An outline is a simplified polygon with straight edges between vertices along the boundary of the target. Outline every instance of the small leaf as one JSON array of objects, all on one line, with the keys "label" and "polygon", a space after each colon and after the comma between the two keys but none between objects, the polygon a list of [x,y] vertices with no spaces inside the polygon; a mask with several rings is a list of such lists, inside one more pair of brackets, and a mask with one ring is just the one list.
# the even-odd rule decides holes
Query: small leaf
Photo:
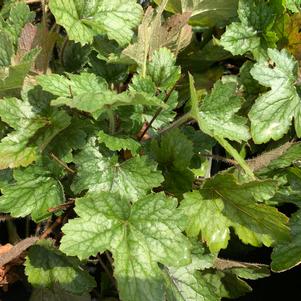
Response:
[{"label": "small leaf", "polygon": [[80,261],[76,258],[68,257],[54,247],[50,241],[42,240],[30,248],[25,263],[25,272],[28,277],[29,282],[36,288],[54,288],[58,283],[60,287],[68,292],[76,294],[82,294],[90,291],[96,284],[93,278],[85,271],[80,266]]},{"label": "small leaf", "polygon": [[131,138],[123,138],[109,135],[105,133],[101,130],[98,134],[99,138],[100,138],[100,142],[104,143],[109,149],[115,151],[119,151],[123,149],[132,151],[133,153],[137,153],[138,149],[141,147],[140,143],[135,140]]},{"label": "small leaf", "polygon": [[44,169],[33,166],[27,167],[29,168],[14,171],[14,177],[16,181],[10,184],[5,185],[1,187],[2,196],[0,198],[0,211],[9,213],[15,217],[24,217],[30,214],[35,222],[39,222],[47,218],[52,215],[48,211],[49,208],[57,206],[65,202],[65,198],[63,188],[60,182],[54,178]]}]

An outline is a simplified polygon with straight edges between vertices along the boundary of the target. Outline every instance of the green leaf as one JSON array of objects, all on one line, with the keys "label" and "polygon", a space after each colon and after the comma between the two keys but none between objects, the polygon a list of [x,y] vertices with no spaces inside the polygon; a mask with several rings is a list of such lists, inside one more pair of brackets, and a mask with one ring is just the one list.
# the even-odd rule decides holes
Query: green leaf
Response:
[{"label": "green leaf", "polygon": [[271,256],[272,260],[271,266],[273,271],[280,272],[285,271],[292,268],[301,263],[301,242],[300,238],[301,230],[301,212],[300,210],[295,213],[290,220],[291,232],[292,236],[291,241],[284,243],[277,244],[274,248]]},{"label": "green leaf", "polygon": [[120,45],[124,45],[130,42],[133,33],[132,29],[138,25],[142,15],[142,7],[133,0],[119,0],[115,1],[105,0],[97,0],[92,3],[88,0],[81,1],[73,0],[51,0],[49,5],[51,10],[55,17],[57,23],[63,26],[66,30],[70,39],[79,42],[83,45],[88,43],[92,43],[93,37],[99,34],[107,34],[109,38],[117,41]]},{"label": "green leaf", "polygon": [[8,213],[15,217],[24,217],[30,214],[32,218],[35,222],[39,222],[47,218],[52,215],[48,211],[49,208],[55,207],[65,202],[64,190],[61,183],[56,179],[45,169],[33,166],[30,166],[25,169],[15,170],[14,175],[15,182],[4,185],[1,188],[2,196],[0,196],[0,211]]},{"label": "green leaf", "polygon": [[0,34],[0,68],[7,67],[11,64],[11,59],[14,52],[13,45],[12,41],[10,37],[5,31],[1,31]]},{"label": "green leaf", "polygon": [[89,189],[89,191],[103,191],[118,192],[120,195],[133,201],[137,200],[140,195],[144,195],[153,188],[159,186],[163,182],[163,178],[160,172],[156,170],[156,165],[145,156],[138,157],[134,157],[126,161],[120,163],[116,156],[110,157],[106,157],[100,153],[98,149],[91,140],[86,146],[74,159],[78,172],[71,187],[76,194],[84,190]]},{"label": "green leaf", "polygon": [[239,0],[238,15],[241,22],[234,22],[227,26],[226,31],[220,41],[223,47],[234,55],[241,55],[250,52],[254,55],[256,59],[261,59],[266,57],[266,49],[269,47],[276,47],[276,43],[278,39],[277,34],[272,30],[278,16],[282,14],[283,12],[282,0],[271,1],[249,0]]},{"label": "green leaf", "polygon": [[[11,96],[19,95],[20,89],[22,88],[24,80],[29,71],[30,71],[31,67],[39,52],[39,49],[34,49],[29,52],[21,59],[20,63],[16,65],[12,65],[5,69],[5,76],[3,77],[0,76],[0,97]],[[0,69],[0,75],[2,72],[1,67]]]},{"label": "green leaf", "polygon": [[160,48],[159,50],[154,52],[151,60],[147,67],[147,73],[158,88],[169,89],[173,87],[179,79],[181,74],[180,67],[176,66],[175,65],[176,60],[172,53],[166,48]]},{"label": "green leaf", "polygon": [[300,12],[301,2],[300,0],[286,0],[286,7],[294,13],[296,13]]},{"label": "green leaf", "polygon": [[73,108],[86,112],[91,113],[94,118],[96,119],[104,112],[108,109],[114,108],[120,106],[136,105],[139,104],[153,106],[160,106],[165,107],[166,105],[161,102],[156,96],[149,96],[144,93],[128,92],[128,91],[118,94],[114,91],[109,90],[107,84],[103,78],[98,77],[94,74],[86,73],[82,73],[79,75],[68,74],[69,79],[63,76],[55,74],[49,75],[43,75],[38,77],[38,82],[43,88],[45,90],[59,97],[51,101],[51,105],[56,106],[66,105]]},{"label": "green leaf", "polygon": [[87,293],[81,296],[70,293],[60,288],[61,287],[57,285],[53,288],[34,288],[32,294],[30,298],[30,301],[91,301],[91,296]]},{"label": "green leaf", "polygon": [[201,301],[206,300],[211,301],[216,300],[220,300],[219,296],[217,296],[215,292],[215,288],[206,280],[198,270],[203,270],[212,267],[213,263],[213,256],[205,254],[205,249],[199,244],[195,243],[192,252],[192,262],[188,265],[178,268],[168,267],[164,267],[164,276],[166,284],[167,296],[167,301],[186,301],[190,300]]},{"label": "green leaf", "polygon": [[14,3],[10,10],[9,17],[6,21],[5,26],[5,30],[10,33],[13,38],[15,43],[17,42],[18,38],[20,35],[22,30],[26,24],[34,20],[35,14],[33,11],[32,12],[27,4],[23,2],[16,2],[18,3]]},{"label": "green leaf", "polygon": [[140,143],[135,140],[131,138],[125,138],[108,135],[101,130],[100,132],[99,130],[98,137],[100,138],[100,142],[104,143],[110,150],[115,151],[120,151],[123,149],[132,151],[133,153],[137,153],[137,152],[141,146]]},{"label": "green leaf", "polygon": [[29,282],[35,287],[40,288],[54,288],[58,283],[62,289],[75,294],[82,294],[90,291],[96,284],[93,278],[89,274],[89,273],[83,270],[78,259],[73,257],[68,257],[60,251],[53,247],[51,242],[46,240],[40,241],[29,249],[25,264],[25,272],[28,277]]},{"label": "green leaf", "polygon": [[242,99],[236,95],[236,84],[231,82],[225,83],[218,81],[215,84],[210,94],[203,99],[201,103],[200,109],[199,110],[196,97],[191,98],[193,107],[192,111],[193,117],[197,120],[202,131],[213,137],[217,136],[240,142],[242,141],[247,141],[250,137],[249,131],[247,125],[247,119],[238,115],[234,114],[240,110],[242,103]]},{"label": "green leaf", "polygon": [[63,97],[72,97],[91,92],[92,91],[95,93],[102,92],[103,90],[107,90],[107,83],[103,78],[99,77],[92,73],[82,72],[80,75],[76,74],[66,73],[67,77],[62,75],[55,74],[45,75],[41,75],[37,77],[37,81],[42,87],[46,91],[58,96]]},{"label": "green leaf", "polygon": [[179,129],[175,129],[168,132],[158,139],[157,140],[153,139],[150,146],[150,156],[159,163],[159,168],[161,169],[165,179],[163,185],[167,191],[180,194],[191,190],[194,177],[193,173],[188,169],[193,153],[193,144]]},{"label": "green leaf", "polygon": [[186,237],[181,234],[182,217],[177,209],[177,201],[171,198],[167,198],[164,193],[150,194],[131,205],[117,194],[105,192],[91,193],[77,200],[75,210],[79,217],[68,222],[63,228],[64,235],[62,239],[60,249],[67,254],[83,258],[103,252],[107,249],[111,251],[114,258],[115,274],[120,292],[120,298],[125,301],[156,300],[162,300],[164,295],[161,272],[157,264],[159,262],[166,265],[179,267],[190,262],[190,244]]},{"label": "green leaf", "polygon": [[256,246],[262,243],[269,246],[272,242],[286,240],[289,234],[289,229],[286,224],[288,220],[286,216],[274,208],[257,202],[263,202],[269,199],[275,194],[277,186],[275,182],[271,180],[250,182],[241,185],[236,183],[233,176],[225,174],[226,175],[218,175],[211,179],[207,180],[200,190],[185,194],[185,198],[181,204],[181,208],[186,215],[189,221],[186,229],[187,234],[192,237],[196,237],[201,232],[203,238],[207,243],[212,252],[216,252],[227,246],[230,234],[229,227],[233,227],[240,238],[244,243],[249,243]]},{"label": "green leaf", "polygon": [[269,65],[269,62],[260,62],[255,64],[251,71],[252,76],[262,85],[271,88],[271,90],[259,96],[248,114],[251,121],[251,131],[254,142],[258,144],[268,142],[270,139],[277,140],[283,137],[288,131],[291,125],[293,118],[298,137],[301,137],[301,113],[300,98],[296,89],[295,84],[298,77],[297,73],[298,65],[295,59],[285,50],[279,51],[275,49],[268,49],[268,54],[273,65]]},{"label": "green leaf", "polygon": [[260,47],[260,37],[257,35],[257,31],[250,27],[237,22],[234,22],[227,26],[227,29],[225,33],[222,37],[220,42],[223,47],[234,55],[242,55],[249,51],[253,52]]}]

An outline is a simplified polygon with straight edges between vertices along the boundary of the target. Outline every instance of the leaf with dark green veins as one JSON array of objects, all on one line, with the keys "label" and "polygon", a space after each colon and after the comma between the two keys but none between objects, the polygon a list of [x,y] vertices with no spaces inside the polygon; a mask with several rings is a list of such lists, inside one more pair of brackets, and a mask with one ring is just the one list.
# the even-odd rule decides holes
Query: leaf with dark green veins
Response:
[{"label": "leaf with dark green veins", "polygon": [[299,210],[293,215],[290,221],[291,230],[292,236],[291,241],[284,243],[277,244],[274,248],[271,256],[272,260],[271,267],[273,271],[278,272],[282,272],[292,268],[301,263],[301,211]]},{"label": "leaf with dark green veins", "polygon": [[100,138],[99,141],[103,143],[111,150],[115,151],[119,151],[123,149],[132,151],[133,153],[137,153],[138,150],[141,146],[139,142],[129,137],[129,138],[114,136],[109,135],[105,133],[105,132],[101,130],[98,134],[99,138]]},{"label": "leaf with dark green veins", "polygon": [[169,89],[173,87],[179,79],[181,74],[180,66],[175,66],[176,59],[169,49],[165,48],[160,48],[159,50],[154,52],[151,60],[147,67],[147,74],[151,77],[152,81],[156,84],[157,87],[165,89]]},{"label": "leaf with dark green veins", "polygon": [[276,47],[276,43],[278,39],[276,33],[272,30],[278,15],[281,15],[283,9],[281,0],[272,1],[250,0],[240,0],[238,7],[238,15],[241,22],[234,22],[227,26],[226,31],[221,38],[221,44],[225,49],[229,51],[234,55],[242,55],[249,51],[258,59],[263,59],[266,55],[266,49],[269,47]]},{"label": "leaf with dark green veins", "polygon": [[239,142],[246,141],[250,138],[250,136],[247,124],[247,119],[241,116],[234,114],[240,110],[242,103],[242,98],[236,95],[236,84],[230,82],[226,83],[222,83],[222,81],[215,82],[215,84],[210,94],[203,99],[199,110],[198,107],[197,100],[192,97],[193,117],[197,120],[202,131],[213,137],[218,136]]},{"label": "leaf with dark green veins", "polygon": [[120,195],[133,201],[137,200],[140,195],[144,195],[153,188],[159,186],[164,181],[160,171],[156,171],[156,164],[148,159],[146,156],[134,157],[126,161],[119,163],[116,156],[110,157],[106,157],[99,152],[98,148],[94,144],[91,140],[86,146],[74,159],[78,172],[71,187],[76,194],[87,189],[91,192],[94,191],[103,191],[118,192]]},{"label": "leaf with dark green veins", "polygon": [[244,243],[249,243],[255,245],[260,245],[260,243],[270,246],[272,242],[286,240],[289,235],[288,221],[287,217],[276,209],[267,205],[258,203],[263,202],[269,199],[275,194],[277,186],[275,182],[271,180],[261,181],[255,181],[239,185],[235,181],[233,175],[218,175],[211,179],[206,181],[200,190],[185,194],[185,198],[180,207],[188,217],[188,223],[186,230],[189,236],[196,237],[201,232],[203,238],[207,243],[212,252],[216,252],[227,246],[230,234],[229,227],[233,227],[240,238]]},{"label": "leaf with dark green veins", "polygon": [[85,272],[80,265],[80,261],[76,258],[67,256],[53,246],[51,241],[43,240],[30,248],[25,263],[25,272],[28,277],[29,282],[35,287],[40,288],[54,288],[58,284],[62,289],[75,294],[81,294],[89,292],[96,284],[94,280],[86,270]]},{"label": "leaf with dark green veins", "polygon": [[281,138],[288,132],[293,120],[298,137],[301,137],[301,113],[300,98],[296,89],[295,84],[298,77],[298,62],[285,50],[279,51],[275,49],[268,49],[268,54],[270,58],[271,62],[260,62],[255,64],[251,71],[252,76],[263,86],[271,88],[271,90],[259,96],[248,114],[251,121],[251,132],[254,142],[258,144],[268,142],[270,139],[277,140]]},{"label": "leaf with dark green veins", "polygon": [[164,267],[163,271],[166,284],[167,301],[204,301],[202,300],[215,301],[220,300],[219,296],[216,294],[215,289],[202,275],[198,270],[202,270],[213,267],[213,256],[205,254],[204,248],[199,244],[194,244],[194,247],[192,251],[192,262],[188,265],[178,268],[168,267]]},{"label": "leaf with dark green veins", "polygon": [[92,43],[93,37],[99,34],[107,34],[109,38],[117,41],[120,45],[124,45],[130,42],[133,34],[133,30],[139,23],[143,12],[142,7],[133,0],[119,0],[115,1],[105,0],[99,0],[92,2],[88,0],[81,1],[73,0],[50,0],[50,8],[56,19],[57,23],[63,26],[66,30],[70,39],[79,42],[83,45],[88,43]]},{"label": "leaf with dark green veins", "polygon": [[115,271],[114,275],[117,280],[121,299],[126,301],[157,300],[163,300],[164,295],[161,272],[157,264],[159,262],[165,265],[179,267],[189,263],[190,259],[190,244],[187,238],[181,233],[183,222],[183,217],[177,208],[177,200],[165,197],[164,193],[151,194],[140,199],[131,205],[117,194],[105,192],[98,193],[91,193],[84,197],[76,200],[75,210],[79,217],[68,222],[63,228],[64,235],[62,239],[60,249],[68,255],[75,255],[82,259],[103,252],[108,249],[113,253]]},{"label": "leaf with dark green veins", "polygon": [[1,188],[2,196],[0,196],[0,211],[8,213],[15,217],[23,217],[30,215],[35,222],[39,222],[47,218],[52,215],[48,211],[49,208],[55,207],[65,202],[64,190],[61,183],[56,179],[45,169],[34,166],[30,166],[25,169],[16,169],[14,172],[14,176],[15,182],[4,185]]}]

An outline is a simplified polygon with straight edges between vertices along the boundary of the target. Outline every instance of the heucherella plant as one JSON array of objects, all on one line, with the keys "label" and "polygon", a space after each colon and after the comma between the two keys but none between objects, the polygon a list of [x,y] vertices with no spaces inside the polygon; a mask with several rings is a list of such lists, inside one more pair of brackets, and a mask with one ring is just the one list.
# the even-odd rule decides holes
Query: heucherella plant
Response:
[{"label": "heucherella plant", "polygon": [[[13,282],[20,281],[30,301],[82,301],[95,300],[150,301],[216,301],[225,298],[235,299],[253,290],[247,281],[268,277],[271,271],[284,272],[301,263],[301,200],[301,89],[299,67],[301,56],[301,0],[243,0],[213,1],[165,0],[147,1],[125,0],[63,0],[17,1],[6,0],[0,6],[0,238],[0,285],[10,295]],[[271,247],[271,257],[263,263],[246,262],[241,250],[264,250]]]}]

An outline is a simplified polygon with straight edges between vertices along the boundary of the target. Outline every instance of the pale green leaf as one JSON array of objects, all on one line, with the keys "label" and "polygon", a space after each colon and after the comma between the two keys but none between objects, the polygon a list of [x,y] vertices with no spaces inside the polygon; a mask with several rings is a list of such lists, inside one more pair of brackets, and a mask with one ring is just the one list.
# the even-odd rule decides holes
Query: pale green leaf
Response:
[{"label": "pale green leaf", "polygon": [[[257,245],[261,242],[268,246],[274,241],[281,241],[287,239],[289,234],[289,229],[286,224],[288,220],[286,216],[274,208],[257,202],[263,202],[271,198],[276,192],[276,183],[270,180],[249,182],[241,185],[236,183],[233,176],[224,174],[226,175],[218,175],[211,179],[206,181],[200,190],[185,194],[185,198],[180,206],[187,216],[188,220],[188,224],[186,230],[189,236],[195,237],[201,232],[203,238],[207,243],[211,251],[214,252],[226,247],[229,239],[229,226],[233,227],[243,242]],[[254,233],[251,237],[252,232]]]},{"label": "pale green leaf", "polygon": [[198,270],[202,270],[213,267],[213,256],[205,254],[204,248],[198,243],[194,243],[194,247],[192,251],[192,262],[185,266],[178,268],[169,267],[165,267],[163,271],[166,284],[167,298],[168,301],[202,301],[206,300],[211,301],[215,301],[220,300],[219,296],[216,294],[215,289],[201,274]]},{"label": "pale green leaf", "polygon": [[86,197],[77,199],[75,210],[79,217],[68,222],[63,228],[64,235],[61,242],[61,250],[70,255],[75,255],[83,258],[103,252],[107,249],[112,252],[114,260],[115,274],[120,292],[120,298],[125,301],[162,300],[164,294],[161,273],[157,263],[178,267],[190,263],[190,244],[186,237],[181,234],[182,217],[177,209],[177,200],[165,197],[164,193],[151,194],[138,200],[132,206],[118,195],[106,192],[89,193]]},{"label": "pale green leaf", "polygon": [[116,156],[110,157],[106,157],[100,153],[92,141],[86,145],[86,146],[74,159],[78,172],[71,187],[76,194],[87,189],[90,191],[104,191],[117,192],[122,196],[134,201],[141,195],[145,194],[153,188],[158,186],[164,181],[160,171],[156,171],[156,165],[145,156],[135,157],[123,162],[119,162]]},{"label": "pale green leaf", "polygon": [[296,13],[300,12],[301,5],[301,1],[299,0],[286,0],[286,7],[294,13]]},{"label": "pale green leaf", "polygon": [[42,240],[30,248],[25,263],[25,272],[28,277],[29,282],[35,287],[40,288],[54,288],[58,284],[63,289],[69,292],[77,294],[82,294],[90,291],[96,284],[94,280],[86,270],[85,272],[80,265],[80,261],[76,258],[67,256],[53,246],[51,241]]},{"label": "pale green leaf", "polygon": [[271,62],[260,62],[255,64],[251,71],[252,76],[263,86],[271,88],[271,90],[259,96],[248,114],[251,121],[251,133],[255,143],[264,143],[269,141],[270,139],[277,140],[284,136],[288,131],[294,118],[295,128],[298,136],[301,137],[301,120],[299,117],[301,108],[300,103],[300,99],[294,83],[297,79],[297,71],[298,65],[296,60],[285,50],[279,51],[275,49],[268,49],[268,54],[270,58]]},{"label": "pale green leaf", "polygon": [[107,34],[109,38],[117,41],[120,45],[124,45],[130,42],[133,34],[132,30],[138,25],[142,16],[142,7],[133,0],[117,0],[113,1],[107,0],[97,0],[92,2],[88,0],[81,1],[75,0],[50,0],[50,8],[56,19],[57,23],[63,26],[66,30],[70,39],[79,42],[83,45],[88,43],[92,43],[93,37],[99,34]]},{"label": "pale green leaf", "polygon": [[15,182],[5,185],[1,187],[2,196],[0,196],[0,211],[8,213],[15,217],[23,217],[30,215],[35,222],[39,222],[47,218],[52,215],[48,211],[49,208],[55,207],[65,202],[64,190],[61,183],[50,174],[44,168],[35,168],[35,166],[30,166],[25,169],[15,170],[14,173]]},{"label": "pale green leaf", "polygon": [[147,67],[147,73],[158,88],[169,89],[174,86],[179,79],[181,74],[180,67],[176,66],[175,65],[176,60],[173,54],[166,48],[160,48],[159,50],[154,52],[151,60]]},{"label": "pale green leaf", "polygon": [[247,125],[247,119],[241,116],[234,114],[239,111],[242,105],[242,99],[236,95],[236,84],[230,82],[226,83],[222,83],[222,81],[218,81],[214,86],[210,94],[202,100],[200,108],[198,108],[197,99],[197,95],[193,95],[193,88],[191,91],[192,95],[191,99],[192,103],[192,110],[193,116],[199,123],[200,128],[206,133],[213,137],[217,136],[240,142],[248,140],[250,137],[249,131]]}]

